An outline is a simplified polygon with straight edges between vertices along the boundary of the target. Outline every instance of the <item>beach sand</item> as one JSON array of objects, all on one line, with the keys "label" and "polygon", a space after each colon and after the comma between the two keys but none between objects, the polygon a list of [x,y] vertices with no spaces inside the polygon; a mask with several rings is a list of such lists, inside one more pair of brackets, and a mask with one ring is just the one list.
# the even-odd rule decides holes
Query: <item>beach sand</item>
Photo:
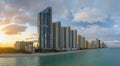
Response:
[{"label": "beach sand", "polygon": [[46,53],[39,53],[27,54],[19,54],[21,53],[17,54],[0,54],[0,57],[7,57],[5,58],[10,57],[23,57],[36,56],[43,56],[56,55],[62,54],[75,53],[84,51],[88,51],[86,50],[78,50],[74,51],[70,51],[62,52],[58,52]]}]

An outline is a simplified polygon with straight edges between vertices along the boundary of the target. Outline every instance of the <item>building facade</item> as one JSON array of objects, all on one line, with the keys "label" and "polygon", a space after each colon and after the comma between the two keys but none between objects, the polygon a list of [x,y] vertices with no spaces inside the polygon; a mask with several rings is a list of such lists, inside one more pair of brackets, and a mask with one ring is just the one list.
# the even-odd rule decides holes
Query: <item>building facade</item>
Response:
[{"label": "building facade", "polygon": [[33,42],[31,41],[27,42],[25,42],[25,51],[33,53],[35,52],[35,47],[33,46]]},{"label": "building facade", "polygon": [[52,9],[53,8],[49,7],[47,8],[38,14],[37,20],[38,22],[38,26],[39,40],[38,38],[39,48],[41,50],[49,50],[53,49],[53,47],[52,43],[53,45],[52,41],[53,37],[52,39]]},{"label": "building facade", "polygon": [[52,23],[53,28],[52,26],[53,32],[53,46],[54,50],[58,50],[59,51],[61,47],[61,43],[60,42],[61,38],[59,37],[61,37],[60,33],[61,27],[61,23],[59,22],[56,22]]},{"label": "building facade", "polygon": [[76,50],[77,48],[77,30],[73,30],[73,50]]},{"label": "building facade", "polygon": [[79,50],[81,46],[81,35],[78,35],[77,38],[77,49]]},{"label": "building facade", "polygon": [[85,41],[85,49],[88,49],[89,47],[89,43],[86,39]]},{"label": "building facade", "polygon": [[15,49],[18,50],[25,50],[25,45],[24,41],[16,41],[15,45]]},{"label": "building facade", "polygon": [[71,51],[74,47],[74,46],[73,43],[74,45],[73,40],[73,30],[70,30],[70,49]]},{"label": "building facade", "polygon": [[70,27],[66,27],[66,50],[70,50]]},{"label": "building facade", "polygon": [[81,37],[81,42],[80,49],[85,49],[86,45],[85,47],[85,37]]},{"label": "building facade", "polygon": [[61,50],[65,50],[66,48],[66,27],[61,27]]},{"label": "building facade", "polygon": [[16,41],[15,45],[15,49],[18,50],[25,50],[23,51],[34,53],[35,51],[35,47],[33,45],[33,41]]}]

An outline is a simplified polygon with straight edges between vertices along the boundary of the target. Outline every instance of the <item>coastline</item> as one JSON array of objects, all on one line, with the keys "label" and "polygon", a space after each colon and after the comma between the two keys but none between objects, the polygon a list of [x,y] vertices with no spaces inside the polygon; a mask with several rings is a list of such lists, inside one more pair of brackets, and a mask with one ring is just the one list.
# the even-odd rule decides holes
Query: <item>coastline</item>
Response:
[{"label": "coastline", "polygon": [[72,51],[60,52],[48,53],[39,53],[27,54],[0,54],[0,58],[4,58],[3,57],[5,58],[10,57],[24,57],[37,56],[47,56],[54,55],[67,54],[80,52],[91,50],[93,49],[87,49],[85,50],[80,50]]}]

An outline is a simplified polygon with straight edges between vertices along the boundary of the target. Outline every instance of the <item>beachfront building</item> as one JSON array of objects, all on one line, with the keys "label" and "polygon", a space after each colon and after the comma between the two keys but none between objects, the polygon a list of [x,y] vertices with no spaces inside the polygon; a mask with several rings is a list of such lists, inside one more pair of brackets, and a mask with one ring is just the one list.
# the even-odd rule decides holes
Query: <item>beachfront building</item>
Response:
[{"label": "beachfront building", "polygon": [[70,27],[61,27],[61,34],[60,32],[61,38],[61,50],[70,50],[71,49],[70,40]]},{"label": "beachfront building", "polygon": [[89,48],[89,44],[88,40],[85,40],[85,49],[88,49]]},{"label": "beachfront building", "polygon": [[93,42],[92,40],[89,47],[92,49],[96,48],[96,41],[93,40]]},{"label": "beachfront building", "polygon": [[70,27],[66,27],[66,50],[70,50]]},{"label": "beachfront building", "polygon": [[73,37],[73,30],[70,30],[70,50],[71,50],[74,48],[73,43],[74,45],[73,40],[74,40]]},{"label": "beachfront building", "polygon": [[100,48],[100,40],[98,39],[96,39],[96,48]]},{"label": "beachfront building", "polygon": [[35,52],[35,47],[33,45],[33,41],[25,41],[27,42],[23,41],[16,41],[15,45],[15,49],[18,50],[22,50],[33,53]]},{"label": "beachfront building", "polygon": [[25,51],[33,53],[35,52],[35,47],[33,46],[33,42],[31,41],[27,42],[25,42]]},{"label": "beachfront building", "polygon": [[106,48],[107,47],[105,43],[103,41],[101,44],[101,48]]},{"label": "beachfront building", "polygon": [[61,38],[61,50],[65,50],[66,48],[66,27],[61,27],[61,34],[60,32]]},{"label": "beachfront building", "polygon": [[53,45],[52,40],[52,9],[53,8],[49,7],[45,9],[39,13],[37,18],[38,24],[37,23],[38,27],[39,40],[38,38],[39,47],[40,51],[48,50],[48,51],[52,49],[53,49],[53,46],[52,43]]},{"label": "beachfront building", "polygon": [[18,50],[25,50],[25,46],[24,41],[16,41],[16,43],[14,45],[15,49]]},{"label": "beachfront building", "polygon": [[81,42],[81,35],[78,35],[77,38],[77,49],[80,50]]},{"label": "beachfront building", "polygon": [[71,50],[77,50],[77,30],[73,30],[73,49]]},{"label": "beachfront building", "polygon": [[60,51],[61,46],[60,42],[61,40],[60,36],[61,38],[60,33],[61,27],[61,23],[59,22],[55,22],[53,23],[52,24],[53,36],[53,49],[59,51]]},{"label": "beachfront building", "polygon": [[85,37],[81,37],[81,40],[80,49],[85,49]]}]

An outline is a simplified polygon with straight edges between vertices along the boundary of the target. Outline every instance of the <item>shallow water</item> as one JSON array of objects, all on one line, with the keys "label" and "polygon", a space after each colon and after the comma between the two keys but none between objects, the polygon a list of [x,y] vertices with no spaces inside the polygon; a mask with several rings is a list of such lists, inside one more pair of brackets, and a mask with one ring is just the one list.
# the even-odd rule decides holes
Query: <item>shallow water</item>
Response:
[{"label": "shallow water", "polygon": [[16,57],[4,58],[0,58],[0,66],[120,66],[120,48],[107,48],[103,49],[92,49],[80,52],[67,54],[54,55],[46,56],[34,56],[36,57],[32,56],[34,57],[29,56],[31,57]]}]

